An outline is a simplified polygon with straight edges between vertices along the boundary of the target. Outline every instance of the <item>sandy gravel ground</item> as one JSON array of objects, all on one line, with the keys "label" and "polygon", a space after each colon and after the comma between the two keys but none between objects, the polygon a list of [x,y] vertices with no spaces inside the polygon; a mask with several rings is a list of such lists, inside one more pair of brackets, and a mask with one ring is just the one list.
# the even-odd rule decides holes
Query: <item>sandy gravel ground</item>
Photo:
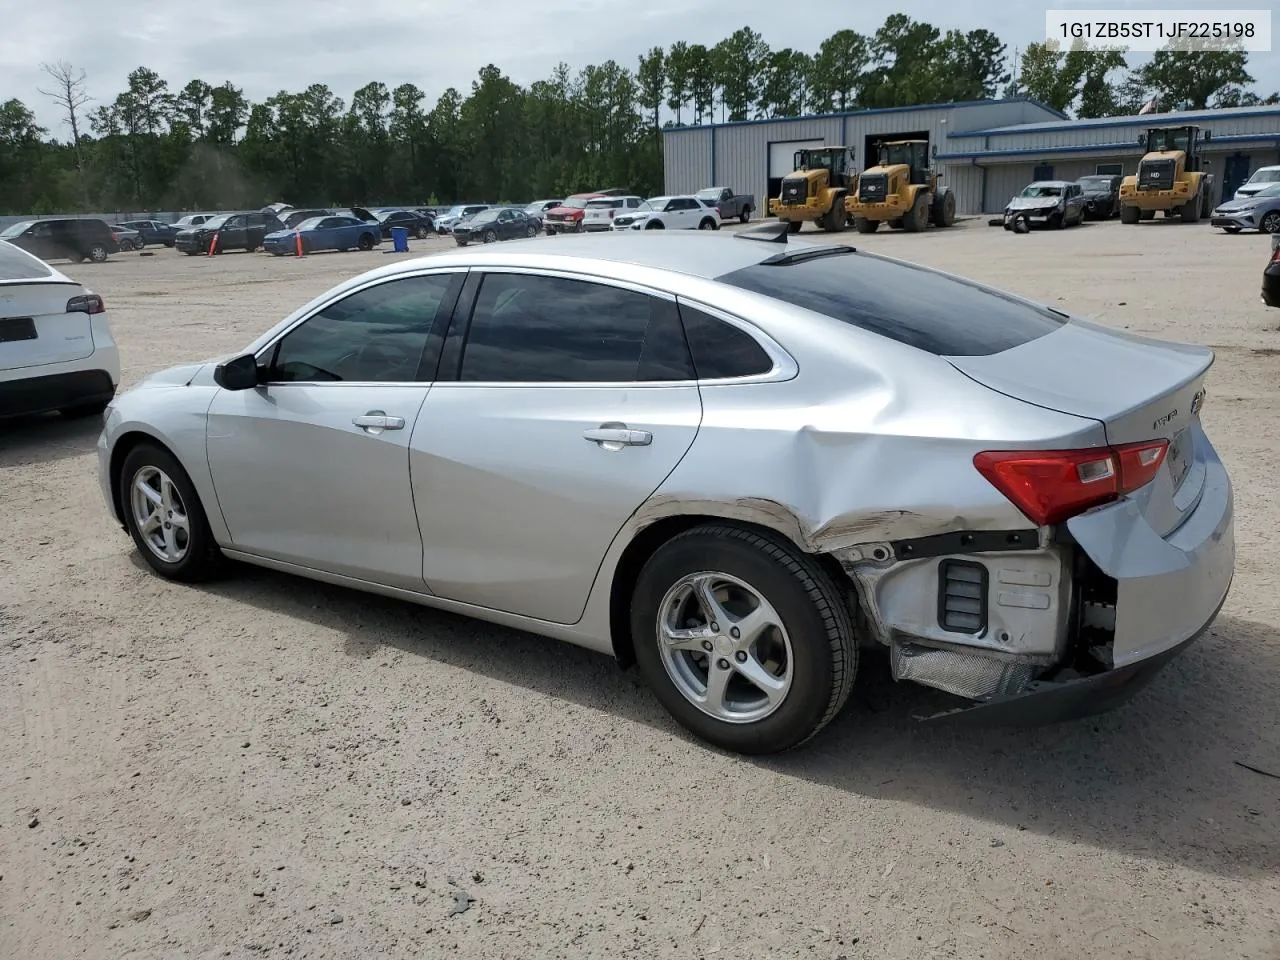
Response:
[{"label": "sandy gravel ground", "polygon": [[[1090,721],[1027,732],[926,729],[909,719],[925,693],[890,682],[884,662],[867,659],[847,711],[806,750],[759,763],[719,754],[683,736],[634,677],[591,652],[415,607],[248,568],[226,582],[193,590],[152,577],[105,512],[96,483],[96,423],[33,419],[0,427],[0,958],[174,958],[666,957],[943,958],[1280,958],[1280,783],[1235,762],[1280,773],[1280,611],[1275,542],[1280,526],[1280,311],[1266,311],[1256,296],[1268,241],[1179,223],[1109,224],[1017,237],[974,220],[945,233],[856,237],[856,243],[997,283],[1129,330],[1214,345],[1218,355],[1203,418],[1236,479],[1239,557],[1235,587],[1213,630],[1125,709]],[[105,295],[122,349],[126,385],[157,368],[234,349],[337,280],[391,260],[381,252],[278,260],[259,254],[190,259],[166,251],[66,269]]]}]

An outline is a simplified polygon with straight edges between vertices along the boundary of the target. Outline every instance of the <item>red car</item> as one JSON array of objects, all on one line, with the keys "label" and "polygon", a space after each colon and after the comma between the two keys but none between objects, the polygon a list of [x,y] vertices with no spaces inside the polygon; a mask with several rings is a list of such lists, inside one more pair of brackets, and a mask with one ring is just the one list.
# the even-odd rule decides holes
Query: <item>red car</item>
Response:
[{"label": "red car", "polygon": [[602,191],[570,195],[562,204],[547,211],[544,222],[546,234],[551,235],[558,233],[575,233],[580,231],[586,205],[589,200],[607,196]]}]

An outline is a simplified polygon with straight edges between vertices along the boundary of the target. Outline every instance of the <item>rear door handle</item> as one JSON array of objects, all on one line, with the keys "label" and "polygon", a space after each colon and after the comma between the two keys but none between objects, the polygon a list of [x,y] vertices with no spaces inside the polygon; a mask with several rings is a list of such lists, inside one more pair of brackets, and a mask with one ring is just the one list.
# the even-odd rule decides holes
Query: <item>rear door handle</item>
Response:
[{"label": "rear door handle", "polygon": [[583,435],[587,440],[603,444],[630,445],[640,446],[649,445],[652,440],[652,434],[648,431],[623,428],[612,428],[603,427],[586,430]]},{"label": "rear door handle", "polygon": [[365,415],[355,417],[351,420],[353,425],[374,434],[380,433],[384,430],[399,430],[404,428],[406,422],[402,417],[389,416],[379,411],[371,411]]}]

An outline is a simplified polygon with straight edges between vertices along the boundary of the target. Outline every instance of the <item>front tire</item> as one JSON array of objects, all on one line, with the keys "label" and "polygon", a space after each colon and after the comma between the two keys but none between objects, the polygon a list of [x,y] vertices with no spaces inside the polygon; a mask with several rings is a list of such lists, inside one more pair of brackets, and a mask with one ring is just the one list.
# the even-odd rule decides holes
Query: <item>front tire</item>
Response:
[{"label": "front tire", "polygon": [[1132,225],[1138,223],[1141,218],[1141,212],[1138,207],[1122,205],[1120,209],[1120,220],[1122,224]]},{"label": "front tire", "polygon": [[1259,223],[1259,228],[1262,233],[1273,234],[1280,233],[1280,212],[1272,211],[1265,215]]},{"label": "front tire", "polygon": [[718,229],[718,225],[713,219],[708,217],[703,219],[699,225],[699,230],[714,230]]},{"label": "front tire", "polygon": [[857,655],[848,606],[822,566],[779,537],[711,523],[681,534],[660,548],[643,567],[632,597],[631,622],[639,671],[659,700],[683,727],[716,746],[741,753],[768,754],[792,748],[811,738],[835,716],[848,698],[856,670]]},{"label": "front tire", "polygon": [[857,233],[862,234],[870,234],[874,233],[878,230],[881,221],[868,219],[863,217],[855,217],[854,222],[854,228]]},{"label": "front tire", "polygon": [[105,262],[108,258],[108,252],[105,246],[101,244],[95,244],[88,250],[88,257],[92,262],[97,263]]},{"label": "front tire", "polygon": [[927,228],[930,205],[930,197],[926,191],[921,190],[916,193],[911,210],[903,218],[903,227],[906,232],[922,232]]},{"label": "front tire", "polygon": [[123,513],[126,526],[137,548],[150,567],[162,577],[183,582],[201,582],[216,576],[223,567],[224,559],[212,536],[203,507],[188,474],[171,454],[156,445],[143,443],[133,449],[125,458],[119,477]]},{"label": "front tire", "polygon": [[427,227],[423,226],[419,226],[416,231],[415,234],[416,239],[423,240],[427,239],[429,235],[429,231]]}]

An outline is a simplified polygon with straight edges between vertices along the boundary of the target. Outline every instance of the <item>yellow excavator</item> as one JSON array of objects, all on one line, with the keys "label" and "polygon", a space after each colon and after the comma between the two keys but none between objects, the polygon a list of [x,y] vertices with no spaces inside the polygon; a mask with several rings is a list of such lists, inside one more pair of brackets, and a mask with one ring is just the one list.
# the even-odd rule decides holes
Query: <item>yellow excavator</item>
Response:
[{"label": "yellow excavator", "polygon": [[1183,222],[1196,222],[1211,212],[1214,177],[1205,171],[1208,164],[1200,155],[1201,145],[1211,140],[1211,131],[1205,131],[1201,140],[1199,127],[1191,125],[1150,128],[1139,140],[1145,151],[1136,176],[1126,176],[1121,183],[1119,197],[1121,223],[1133,224],[1154,218],[1156,211],[1163,211],[1165,218],[1170,218],[1177,214]]},{"label": "yellow excavator", "polygon": [[794,171],[782,180],[779,197],[768,199],[768,213],[789,224],[790,233],[798,233],[805,222],[815,222],[824,230],[832,232],[843,230],[847,223],[845,199],[857,186],[857,176],[854,169],[852,148],[840,145],[797,150],[793,156]]},{"label": "yellow excavator", "polygon": [[940,175],[930,170],[927,140],[906,140],[879,143],[878,164],[860,174],[857,189],[846,199],[846,212],[859,233],[873,233],[883,221],[910,232],[924,231],[930,223],[947,228],[955,223],[956,199],[949,188],[940,187]]}]

